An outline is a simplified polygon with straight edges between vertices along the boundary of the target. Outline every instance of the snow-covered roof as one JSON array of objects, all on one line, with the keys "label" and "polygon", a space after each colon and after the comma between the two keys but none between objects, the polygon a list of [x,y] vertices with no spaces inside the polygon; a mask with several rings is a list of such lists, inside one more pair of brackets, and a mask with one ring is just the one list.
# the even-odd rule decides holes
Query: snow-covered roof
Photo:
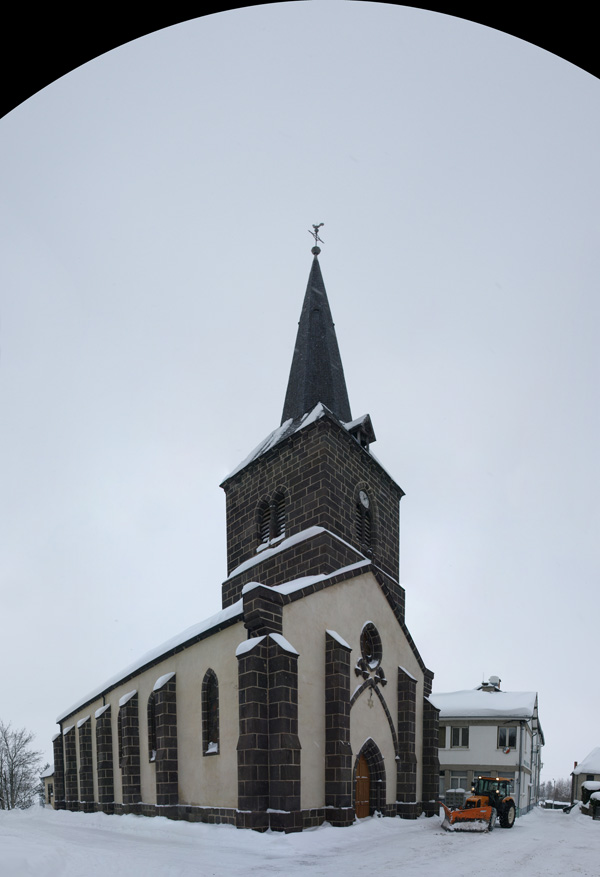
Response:
[{"label": "snow-covered roof", "polygon": [[572,773],[578,775],[583,773],[588,774],[600,774],[600,747],[597,747],[590,752],[583,761],[578,764],[574,769]]},{"label": "snow-covered roof", "polygon": [[336,534],[319,525],[314,525],[293,535],[279,541],[270,547],[264,549],[255,555],[247,559],[232,570],[227,579],[228,581],[250,568],[277,554],[287,550],[291,547],[323,533],[328,533],[331,537],[345,546],[351,548],[355,553],[361,554],[356,548]]},{"label": "snow-covered roof", "polygon": [[[202,634],[218,629],[224,624],[243,616],[243,598],[229,607],[190,627],[146,653],[119,673],[114,675],[101,685],[94,689],[58,716],[56,721],[60,722],[78,710],[146,666],[157,661],[178,647],[194,640]],[[311,585],[370,565],[371,561],[366,558],[331,573],[306,576],[273,587],[272,590],[287,595]],[[244,586],[243,593],[261,584],[253,582]],[[311,528],[303,533],[305,539],[314,529],[320,531],[324,528]]]},{"label": "snow-covered roof", "polygon": [[537,692],[484,691],[476,689],[444,693],[434,693],[429,696],[429,700],[440,712],[440,718],[482,718],[491,717],[514,718],[528,718],[534,715],[537,699]]},{"label": "snow-covered roof", "polygon": [[94,700],[103,693],[145,666],[152,663],[176,648],[215,628],[242,615],[243,611],[243,601],[240,599],[229,607],[190,627],[153,649],[147,652],[121,672],[113,676],[104,683],[93,690],[59,715],[55,721],[59,722],[72,714],[85,704]]},{"label": "snow-covered roof", "polygon": [[54,773],[54,768],[49,766],[49,767],[44,770],[41,775],[40,775],[42,779],[52,777]]},{"label": "snow-covered roof", "polygon": [[369,415],[365,415],[349,422],[345,423],[339,420],[323,403],[319,402],[312,410],[306,413],[301,417],[294,420],[290,418],[285,421],[258,444],[250,454],[226,476],[222,483],[222,485],[252,462],[264,454],[280,442],[323,417],[328,417],[349,431],[361,424],[370,423]]}]

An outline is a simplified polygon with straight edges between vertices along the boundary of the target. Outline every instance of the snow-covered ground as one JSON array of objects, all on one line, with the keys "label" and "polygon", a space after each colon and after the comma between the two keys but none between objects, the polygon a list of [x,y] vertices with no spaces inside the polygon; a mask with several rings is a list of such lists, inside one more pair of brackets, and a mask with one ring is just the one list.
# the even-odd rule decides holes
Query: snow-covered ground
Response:
[{"label": "snow-covered ground", "polygon": [[596,877],[600,874],[600,823],[575,811],[568,815],[560,811],[537,809],[518,820],[512,830],[497,829],[491,833],[447,833],[441,829],[439,816],[411,821],[393,819],[367,818],[344,830],[325,826],[299,834],[257,833],[224,826],[195,825],[154,818],[61,812],[35,807],[27,811],[0,811],[0,877],[167,877],[207,877],[211,875],[286,875],[317,875],[350,877],[367,873],[408,877],[471,877],[478,873],[534,877],[564,877],[571,874]]}]

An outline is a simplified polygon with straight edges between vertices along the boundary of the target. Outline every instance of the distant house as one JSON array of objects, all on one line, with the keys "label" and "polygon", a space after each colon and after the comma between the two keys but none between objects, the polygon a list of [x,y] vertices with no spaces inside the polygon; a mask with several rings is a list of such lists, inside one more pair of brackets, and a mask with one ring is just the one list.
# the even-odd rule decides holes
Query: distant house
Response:
[{"label": "distant house", "polygon": [[54,771],[53,767],[47,767],[41,775],[40,779],[42,780],[44,788],[44,804],[46,805],[53,806],[54,802]]},{"label": "distant house", "polygon": [[541,750],[545,741],[538,714],[538,697],[536,692],[509,692],[500,690],[500,678],[493,676],[488,681],[471,690],[432,694],[429,699],[439,711],[440,798],[444,798],[450,789],[470,791],[474,778],[481,775],[501,776],[512,780],[518,816],[526,812],[538,801],[539,778],[541,765]]},{"label": "distant house", "polygon": [[590,752],[584,760],[580,763],[575,762],[572,774],[572,780],[571,803],[575,801],[580,800],[587,802],[592,795],[598,795],[600,788],[600,746]]}]

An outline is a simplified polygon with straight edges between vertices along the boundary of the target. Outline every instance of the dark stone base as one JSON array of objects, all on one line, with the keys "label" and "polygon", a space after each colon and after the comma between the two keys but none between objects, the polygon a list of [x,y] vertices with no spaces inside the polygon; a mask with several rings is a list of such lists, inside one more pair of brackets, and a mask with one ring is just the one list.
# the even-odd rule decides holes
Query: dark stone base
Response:
[{"label": "dark stone base", "polygon": [[397,815],[404,819],[418,819],[422,813],[422,805],[418,802],[412,802],[408,803],[404,802],[397,802],[396,805]]},{"label": "dark stone base", "polygon": [[99,803],[97,801],[94,805],[94,812],[102,812],[108,815],[114,814],[114,808],[115,806],[114,802]]},{"label": "dark stone base", "polygon": [[144,805],[140,802],[129,804],[121,804],[115,802],[113,806],[115,807],[113,812],[117,815],[128,815],[126,814],[141,815],[142,813],[142,807],[147,805]]},{"label": "dark stone base", "polygon": [[95,812],[95,806],[94,802],[85,802],[81,801],[79,804],[79,811],[89,813]]},{"label": "dark stone base", "polygon": [[[231,808],[208,807],[189,805],[175,805],[161,806],[139,802],[135,804],[66,802],[66,809],[87,812],[101,812],[111,815],[133,814],[148,817],[162,816],[170,819],[196,823],[217,824],[226,824],[262,832],[268,830],[290,833],[320,826],[326,822],[335,827],[347,827],[355,823],[355,812],[353,807],[327,807],[293,811],[242,811]],[[400,817],[406,819],[416,819],[423,813],[429,816],[437,814],[438,810],[436,802],[416,803],[397,803],[387,804],[377,813],[383,817]],[[65,809],[64,802],[57,802],[54,809]]]},{"label": "dark stone base", "polygon": [[[346,827],[352,824],[355,820],[355,811],[353,807],[342,808],[336,807],[329,807],[324,810],[316,811],[324,815],[324,821],[326,821],[334,827]],[[303,811],[306,812],[314,812],[312,811]],[[304,825],[305,828],[310,826]]]}]

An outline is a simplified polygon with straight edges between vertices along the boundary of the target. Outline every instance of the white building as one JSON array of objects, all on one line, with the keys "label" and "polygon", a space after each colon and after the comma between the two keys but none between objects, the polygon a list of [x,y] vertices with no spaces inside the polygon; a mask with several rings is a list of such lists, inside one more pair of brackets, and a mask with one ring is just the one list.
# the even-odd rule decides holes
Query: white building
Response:
[{"label": "white building", "polygon": [[429,698],[439,712],[440,797],[444,797],[448,789],[470,790],[474,778],[480,775],[502,776],[511,779],[518,815],[525,813],[537,802],[541,764],[541,749],[544,744],[544,738],[538,715],[538,698],[536,692],[510,692],[500,690],[500,678],[491,676],[489,682],[483,683],[476,689],[444,693],[433,693]]}]

